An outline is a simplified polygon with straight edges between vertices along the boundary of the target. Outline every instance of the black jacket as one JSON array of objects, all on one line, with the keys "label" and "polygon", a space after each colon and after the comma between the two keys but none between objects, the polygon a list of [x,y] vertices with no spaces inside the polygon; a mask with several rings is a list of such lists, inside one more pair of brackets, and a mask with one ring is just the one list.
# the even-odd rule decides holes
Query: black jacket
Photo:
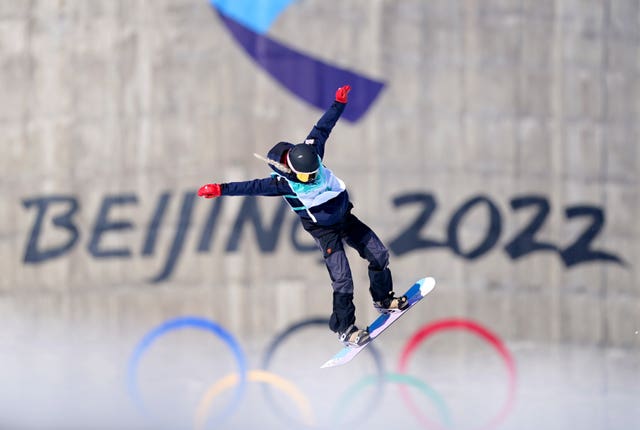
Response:
[{"label": "black jacket", "polygon": [[[306,198],[307,194],[323,194],[318,188],[318,184],[304,184],[297,180],[294,173],[285,173],[274,166],[270,165],[274,172],[270,177],[246,181],[225,183],[221,184],[222,195],[238,196],[243,195],[282,196],[292,208],[303,220],[323,225],[330,225],[338,223],[351,208],[348,193],[344,188],[344,184],[327,169],[321,166],[321,170],[326,174],[324,179],[330,182],[333,186],[333,190],[327,190],[326,194],[315,199],[319,204],[310,203],[310,199]],[[319,157],[323,159],[325,151],[325,144],[332,130],[345,108],[345,104],[335,101],[323,115],[308,135],[304,142],[314,145]],[[285,153],[295,145],[287,142],[279,142],[268,151],[267,158],[284,164]]]}]

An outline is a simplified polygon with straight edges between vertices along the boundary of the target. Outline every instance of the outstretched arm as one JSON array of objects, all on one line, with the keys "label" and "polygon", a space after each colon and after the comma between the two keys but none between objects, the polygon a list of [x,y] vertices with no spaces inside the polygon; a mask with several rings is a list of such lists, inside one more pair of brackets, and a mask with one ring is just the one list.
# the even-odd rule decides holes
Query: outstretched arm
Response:
[{"label": "outstretched arm", "polygon": [[346,85],[341,87],[336,91],[335,100],[329,109],[326,111],[313,128],[307,137],[307,140],[312,140],[321,159],[324,157],[324,148],[326,141],[345,108],[347,102],[348,94],[351,89],[350,85]]},{"label": "outstretched arm", "polygon": [[268,177],[270,178],[257,179],[248,181],[236,182],[207,184],[202,186],[198,191],[198,195],[205,198],[214,198],[222,195],[237,196],[259,195],[262,196],[276,196],[288,194],[292,192],[286,181],[282,181],[279,177]]}]

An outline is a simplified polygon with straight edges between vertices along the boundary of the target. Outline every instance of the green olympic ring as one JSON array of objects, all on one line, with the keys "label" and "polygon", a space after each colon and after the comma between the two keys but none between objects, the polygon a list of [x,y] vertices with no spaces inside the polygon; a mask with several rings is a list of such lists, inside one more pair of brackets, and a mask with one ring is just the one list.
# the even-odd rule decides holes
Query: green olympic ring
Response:
[{"label": "green olympic ring", "polygon": [[344,416],[345,411],[350,402],[358,396],[363,389],[370,385],[378,384],[381,376],[383,379],[386,384],[390,382],[414,387],[418,389],[427,397],[432,401],[439,413],[442,422],[446,428],[453,428],[451,415],[450,411],[443,398],[431,387],[419,379],[406,374],[396,373],[386,373],[382,375],[370,375],[364,377],[347,389],[338,402],[333,414],[334,425],[338,428],[340,422],[340,418]]}]

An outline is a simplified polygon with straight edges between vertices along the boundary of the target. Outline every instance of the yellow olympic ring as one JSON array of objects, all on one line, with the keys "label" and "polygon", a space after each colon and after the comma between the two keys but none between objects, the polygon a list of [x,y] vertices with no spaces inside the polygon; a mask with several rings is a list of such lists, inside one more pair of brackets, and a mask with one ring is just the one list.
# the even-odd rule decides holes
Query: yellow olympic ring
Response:
[{"label": "yellow olympic ring", "polygon": [[[302,415],[305,425],[313,428],[315,421],[310,403],[301,391],[293,384],[287,380],[273,373],[262,370],[252,370],[247,372],[247,380],[251,382],[263,382],[278,388],[288,395],[296,404]],[[195,429],[202,430],[205,428],[208,412],[214,399],[224,391],[238,384],[239,378],[237,373],[231,373],[211,385],[200,401],[196,412],[195,421]]]}]

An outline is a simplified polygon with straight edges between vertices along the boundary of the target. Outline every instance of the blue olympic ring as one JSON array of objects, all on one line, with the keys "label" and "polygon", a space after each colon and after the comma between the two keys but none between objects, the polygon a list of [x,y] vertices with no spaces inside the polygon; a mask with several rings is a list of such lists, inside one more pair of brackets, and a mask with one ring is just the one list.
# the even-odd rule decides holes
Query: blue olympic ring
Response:
[{"label": "blue olympic ring", "polygon": [[[376,403],[381,401],[385,382],[385,372],[382,358],[377,348],[372,344],[368,346],[368,351],[372,354],[376,368],[376,373],[370,378],[375,378],[377,382],[376,387],[371,399],[367,404],[367,410],[363,410],[361,414],[356,416],[349,421],[342,424],[346,427],[350,427],[357,423],[361,424],[365,418],[370,415],[370,410],[375,408]],[[280,333],[276,335],[268,347],[262,361],[262,368],[267,371],[277,348],[290,336],[296,332],[309,326],[315,325],[328,326],[329,320],[325,318],[310,318],[291,325]],[[289,423],[294,425],[298,428],[310,428],[308,426],[282,411],[274,400],[272,395],[271,388],[267,385],[263,385],[263,391],[265,396],[275,413]]]},{"label": "blue olympic ring", "polygon": [[147,411],[139,391],[137,380],[137,371],[139,363],[143,355],[153,342],[163,335],[169,332],[180,329],[189,328],[195,328],[211,332],[227,344],[233,353],[238,365],[239,380],[235,392],[234,396],[224,413],[219,416],[215,422],[219,424],[229,417],[234,411],[240,403],[245,391],[247,383],[247,360],[239,344],[231,334],[215,322],[199,317],[185,316],[187,317],[179,317],[165,322],[148,332],[136,346],[131,356],[128,364],[127,379],[128,392],[139,409],[145,416],[150,417]]}]

